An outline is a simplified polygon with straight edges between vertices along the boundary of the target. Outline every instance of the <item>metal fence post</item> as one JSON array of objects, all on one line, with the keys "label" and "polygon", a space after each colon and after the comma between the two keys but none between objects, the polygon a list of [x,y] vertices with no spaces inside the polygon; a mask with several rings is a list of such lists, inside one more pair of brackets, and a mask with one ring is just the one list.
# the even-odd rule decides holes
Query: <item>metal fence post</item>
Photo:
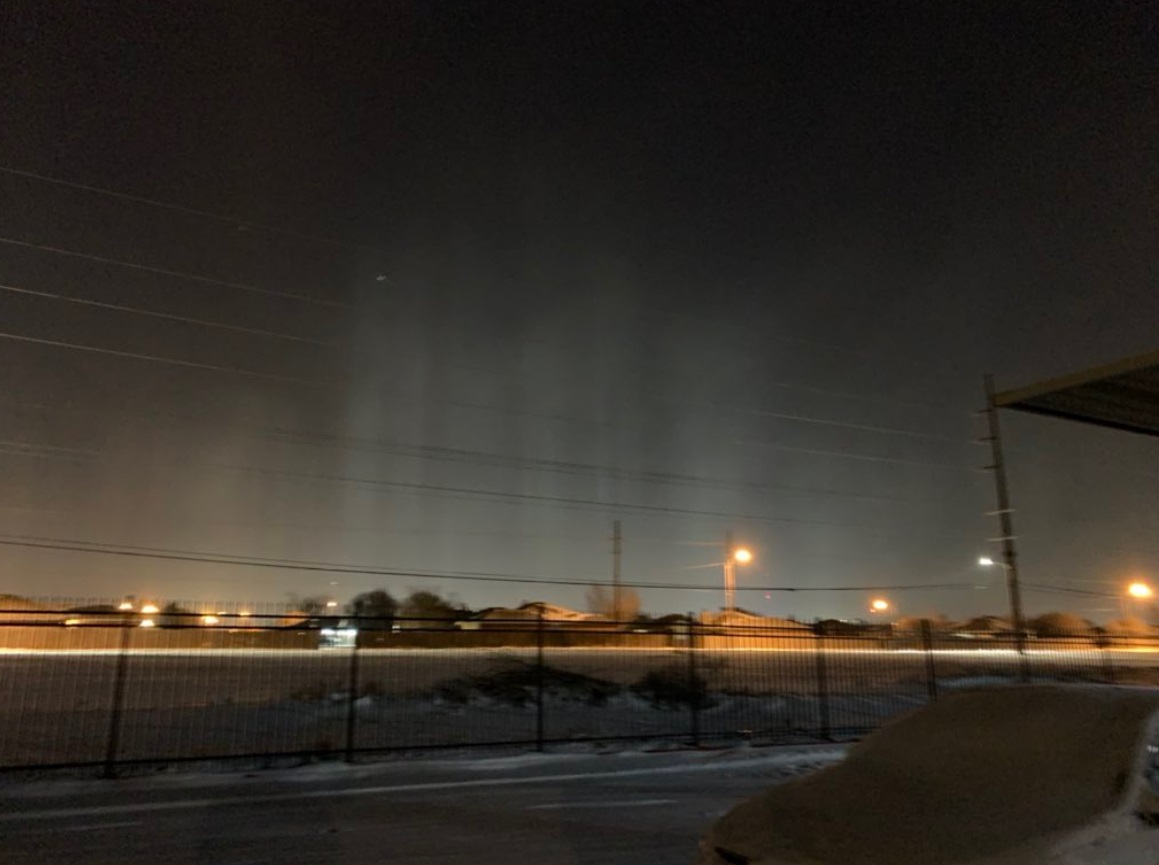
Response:
[{"label": "metal fence post", "polygon": [[538,614],[536,631],[537,639],[536,685],[536,750],[540,752],[544,751],[545,725],[545,714],[544,697],[545,687],[544,644],[545,640],[543,610],[541,609]]},{"label": "metal fence post", "polygon": [[688,615],[688,633],[687,648],[688,666],[687,670],[688,680],[688,694],[690,714],[690,737],[692,746],[698,747],[700,743],[700,735],[699,720],[700,702],[698,686],[699,681],[696,660],[696,641],[695,620],[691,611]]},{"label": "metal fence post", "polygon": [[350,657],[348,683],[349,687],[347,709],[345,749],[345,761],[351,764],[354,760],[356,723],[357,719],[357,705],[359,682],[359,666],[358,637],[356,633]]},{"label": "metal fence post", "polygon": [[938,700],[938,691],[930,621],[922,618],[921,625],[921,635],[923,650],[925,655],[928,696],[931,702]]},{"label": "metal fence post", "polygon": [[125,685],[132,629],[132,623],[126,620],[122,622],[120,647],[115,669],[109,730],[104,769],[104,778],[114,778],[116,774],[115,768],[119,746],[122,720]]},{"label": "metal fence post", "polygon": [[1104,679],[1111,684],[1116,684],[1116,674],[1113,661],[1112,648],[1113,650],[1113,637],[1108,636],[1104,636],[1100,639],[1096,637],[1096,651],[1100,651]]},{"label": "metal fence post", "polygon": [[818,708],[819,716],[819,737],[824,740],[831,740],[832,736],[831,729],[829,699],[824,639],[824,635],[820,622],[816,626],[815,662],[816,666]]}]

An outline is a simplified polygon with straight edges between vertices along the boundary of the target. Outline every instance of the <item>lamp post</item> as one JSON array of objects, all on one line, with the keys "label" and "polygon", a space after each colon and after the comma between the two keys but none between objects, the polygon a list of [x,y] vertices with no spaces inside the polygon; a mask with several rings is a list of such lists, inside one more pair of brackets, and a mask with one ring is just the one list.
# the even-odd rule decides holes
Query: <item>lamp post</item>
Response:
[{"label": "lamp post", "polygon": [[896,606],[884,598],[879,597],[872,600],[869,608],[871,613],[880,615],[884,615],[892,611],[896,618],[901,616]]},{"label": "lamp post", "polygon": [[[1020,655],[1025,655],[1025,641],[1026,637],[1021,604],[1021,594],[1015,567],[1011,563],[1011,552],[1007,548],[1007,560],[996,560],[989,556],[980,556],[977,564],[983,567],[1001,566],[1004,570],[1011,601],[1011,619],[1017,650]],[[1024,666],[1023,671],[1024,678],[1028,676],[1028,672]]]},{"label": "lamp post", "polygon": [[1128,618],[1125,605],[1127,596],[1134,601],[1140,601],[1149,600],[1154,597],[1154,592],[1147,583],[1140,581],[1133,581],[1128,586],[1126,592],[1126,596],[1121,598],[1121,602],[1124,606],[1121,611],[1123,615],[1124,619]]},{"label": "lamp post", "polygon": [[724,609],[727,611],[735,608],[735,568],[737,564],[749,564],[752,560],[754,555],[747,548],[734,546],[732,532],[726,532],[724,550]]}]

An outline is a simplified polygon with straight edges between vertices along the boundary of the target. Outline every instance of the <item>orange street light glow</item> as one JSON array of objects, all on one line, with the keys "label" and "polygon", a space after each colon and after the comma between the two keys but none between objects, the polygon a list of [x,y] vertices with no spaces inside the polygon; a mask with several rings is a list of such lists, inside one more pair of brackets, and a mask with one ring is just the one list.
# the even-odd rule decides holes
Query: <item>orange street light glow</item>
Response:
[{"label": "orange street light glow", "polygon": [[1152,589],[1146,584],[1142,582],[1134,582],[1129,585],[1127,590],[1129,595],[1135,598],[1144,599],[1152,597],[1153,593]]},{"label": "orange street light glow", "polygon": [[747,548],[740,548],[735,550],[733,557],[735,561],[742,564],[746,564],[752,561],[753,555]]}]

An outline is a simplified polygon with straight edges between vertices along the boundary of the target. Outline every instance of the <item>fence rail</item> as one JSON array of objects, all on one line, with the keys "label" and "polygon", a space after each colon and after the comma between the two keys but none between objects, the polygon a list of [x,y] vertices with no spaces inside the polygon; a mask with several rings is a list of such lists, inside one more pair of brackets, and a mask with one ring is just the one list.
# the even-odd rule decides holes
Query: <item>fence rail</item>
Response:
[{"label": "fence rail", "polygon": [[1042,680],[1159,684],[1159,638],[1081,634],[1029,641],[1021,654],[1013,634],[966,637],[930,629],[833,634],[820,627],[710,623],[691,617],[666,625],[521,618],[456,623],[434,619],[306,617],[267,612],[161,613],[65,609],[0,610],[0,769],[95,765],[111,775],[124,764],[238,758],[356,759],[361,755],[413,749],[507,745],[543,748],[558,743],[630,740],[695,744],[739,739],[767,743],[854,738],[951,690],[991,683]]}]

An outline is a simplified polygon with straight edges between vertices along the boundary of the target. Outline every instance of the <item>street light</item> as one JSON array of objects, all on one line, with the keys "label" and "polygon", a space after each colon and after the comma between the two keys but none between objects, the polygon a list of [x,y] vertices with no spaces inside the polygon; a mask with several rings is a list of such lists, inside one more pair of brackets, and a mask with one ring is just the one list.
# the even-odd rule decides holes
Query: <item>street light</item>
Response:
[{"label": "street light", "polygon": [[[979,556],[978,563],[982,567],[1001,566],[1005,574],[1010,604],[1011,618],[1018,655],[1025,656],[1025,633],[1018,573],[1015,563],[1013,541],[1007,536],[1004,540],[1004,559],[997,561],[989,556]],[[1024,682],[1029,681],[1029,674],[1024,658],[1021,662],[1021,677]],[[996,422],[997,414],[992,413],[992,441],[997,441]],[[1005,501],[1004,478],[1000,483],[999,501]],[[1008,512],[1001,511],[1004,527],[1008,530]],[[1001,456],[996,456],[996,462]]]},{"label": "street light", "polygon": [[1150,599],[1153,595],[1153,590],[1145,583],[1137,581],[1131,583],[1128,587],[1127,591],[1130,596],[1137,599]]},{"label": "street light", "polygon": [[734,546],[731,532],[727,532],[725,537],[724,558],[723,566],[724,570],[725,610],[732,610],[735,606],[735,564],[747,564],[753,561],[753,553],[746,548]]},{"label": "street light", "polygon": [[884,599],[879,598],[873,600],[871,604],[871,611],[879,613],[883,613],[890,609],[890,603]]}]

